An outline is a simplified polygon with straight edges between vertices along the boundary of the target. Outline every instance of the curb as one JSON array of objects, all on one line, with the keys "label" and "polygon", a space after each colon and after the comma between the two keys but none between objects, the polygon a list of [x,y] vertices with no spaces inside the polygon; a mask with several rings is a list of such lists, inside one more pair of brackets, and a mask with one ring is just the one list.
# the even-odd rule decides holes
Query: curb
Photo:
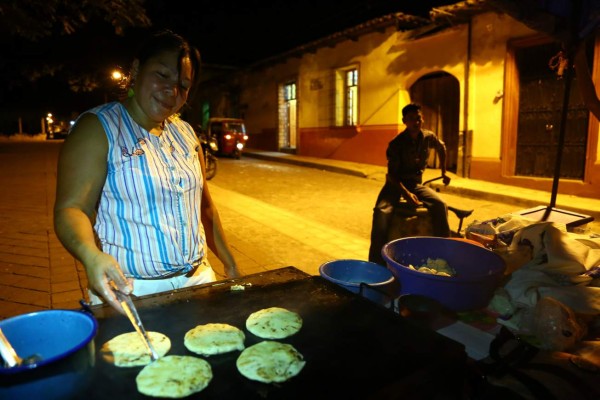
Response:
[{"label": "curb", "polygon": [[339,173],[366,178],[369,176],[363,172],[353,169],[317,162],[313,162],[296,158],[286,157],[286,155],[278,156],[273,156],[259,153],[249,152],[244,152],[243,155],[252,158],[260,159],[296,165],[309,167]]}]

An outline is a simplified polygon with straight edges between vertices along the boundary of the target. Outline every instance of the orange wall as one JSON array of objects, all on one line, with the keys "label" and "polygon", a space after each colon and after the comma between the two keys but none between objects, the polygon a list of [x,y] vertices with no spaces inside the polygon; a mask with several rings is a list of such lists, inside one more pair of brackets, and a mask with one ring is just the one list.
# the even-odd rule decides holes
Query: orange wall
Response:
[{"label": "orange wall", "polygon": [[364,127],[342,127],[320,128],[299,128],[300,144],[297,154],[312,157],[326,158],[385,166],[387,162],[385,152],[389,142],[401,129],[396,125],[383,125],[375,126],[371,125]]}]

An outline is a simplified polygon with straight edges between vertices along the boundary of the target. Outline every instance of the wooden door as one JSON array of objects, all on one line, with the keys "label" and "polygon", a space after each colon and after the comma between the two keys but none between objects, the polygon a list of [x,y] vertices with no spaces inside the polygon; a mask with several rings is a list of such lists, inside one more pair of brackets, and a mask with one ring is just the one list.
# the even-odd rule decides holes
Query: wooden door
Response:
[{"label": "wooden door", "polygon": [[[515,56],[519,79],[519,102],[517,136],[516,167],[514,174],[522,176],[544,177],[549,178],[554,177],[556,158],[559,150],[558,145],[564,98],[565,80],[557,75],[560,46],[556,42],[531,47],[516,49]],[[562,157],[560,178],[583,179],[584,175],[588,126],[588,112],[577,89],[577,84],[574,79],[571,84],[568,107],[564,146],[562,150]]]},{"label": "wooden door", "polygon": [[[456,173],[459,160],[459,103],[460,99],[459,86],[457,79],[451,75],[443,72],[426,75],[419,79],[410,89],[411,100],[416,103],[421,104],[424,121],[423,127],[433,131],[445,142],[447,150],[447,169]],[[429,167],[439,168],[439,163],[436,154],[432,153],[429,163]]]}]

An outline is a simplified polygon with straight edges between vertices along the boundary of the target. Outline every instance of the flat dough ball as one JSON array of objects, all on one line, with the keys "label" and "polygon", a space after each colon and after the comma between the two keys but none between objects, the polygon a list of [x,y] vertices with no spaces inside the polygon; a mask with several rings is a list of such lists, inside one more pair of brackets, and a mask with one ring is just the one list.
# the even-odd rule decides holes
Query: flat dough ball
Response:
[{"label": "flat dough ball", "polygon": [[136,377],[136,382],[137,390],[144,395],[156,397],[179,398],[185,397],[197,392],[199,392],[206,388],[212,379],[213,375],[210,364],[206,361],[200,358],[189,356],[183,356],[169,355],[161,358],[143,368]]},{"label": "flat dough ball", "polygon": [[[129,332],[117,336],[104,343],[100,350],[102,356],[104,360],[119,367],[130,367],[147,365],[151,362],[151,358],[147,348],[137,332]],[[148,335],[153,346],[160,358],[169,352],[171,346],[171,341],[167,336],[161,333],[149,331]]]},{"label": "flat dough ball", "polygon": [[246,319],[246,328],[253,334],[264,339],[280,339],[288,337],[296,333],[301,329],[303,321],[299,314],[283,308],[277,307],[270,307],[253,313]]},{"label": "flat dough ball", "polygon": [[187,349],[194,353],[206,356],[224,353],[236,350],[243,350],[245,347],[244,343],[245,337],[244,332],[232,325],[220,323],[210,323],[203,325],[199,325],[188,331],[184,337],[184,344]]},{"label": "flat dough ball", "polygon": [[266,383],[279,382],[283,382],[297,375],[303,368],[306,363],[303,359],[303,357],[292,345],[284,343],[272,341],[263,341],[247,348],[241,353],[236,362],[237,369],[242,375],[249,379]]}]

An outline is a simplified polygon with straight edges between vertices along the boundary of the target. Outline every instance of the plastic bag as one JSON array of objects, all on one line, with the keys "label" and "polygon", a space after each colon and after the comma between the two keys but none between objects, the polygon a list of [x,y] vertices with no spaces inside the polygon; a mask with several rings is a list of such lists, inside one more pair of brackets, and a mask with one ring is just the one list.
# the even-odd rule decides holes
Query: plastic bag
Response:
[{"label": "plastic bag", "polygon": [[564,351],[569,350],[576,346],[587,333],[587,326],[585,322],[579,319],[571,309],[562,303],[550,297],[546,297],[539,300],[536,305],[534,310],[533,317],[534,332],[540,343],[541,348],[552,351]]}]

